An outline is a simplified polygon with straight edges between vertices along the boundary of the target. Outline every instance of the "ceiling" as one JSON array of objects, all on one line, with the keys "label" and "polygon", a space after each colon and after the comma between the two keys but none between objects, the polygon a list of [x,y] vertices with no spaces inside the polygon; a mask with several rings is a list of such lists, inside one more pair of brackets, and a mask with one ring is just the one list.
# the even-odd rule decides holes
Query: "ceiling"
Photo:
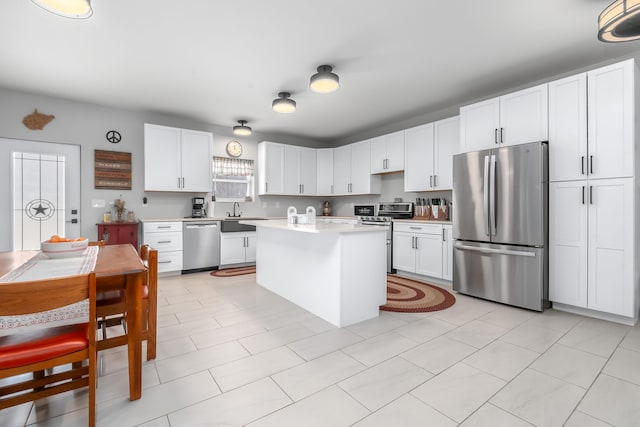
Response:
[{"label": "ceiling", "polygon": [[[246,0],[224,1],[198,0],[92,0],[94,15],[87,20],[72,20],[52,15],[27,0],[1,0],[0,5],[0,87],[129,109],[167,113],[231,128],[239,118],[248,120],[254,131],[296,136],[331,142],[375,128],[458,105],[528,83],[638,51],[640,42],[608,44],[597,41],[597,16],[612,0],[544,0],[530,1],[486,0],[464,1],[406,0],[382,1],[360,0],[327,0],[312,2],[296,0]],[[309,78],[321,64],[331,64],[340,78],[341,88],[333,94],[315,94],[308,89]],[[289,91],[298,104],[298,111],[292,114],[277,114],[270,108],[279,91]]]}]

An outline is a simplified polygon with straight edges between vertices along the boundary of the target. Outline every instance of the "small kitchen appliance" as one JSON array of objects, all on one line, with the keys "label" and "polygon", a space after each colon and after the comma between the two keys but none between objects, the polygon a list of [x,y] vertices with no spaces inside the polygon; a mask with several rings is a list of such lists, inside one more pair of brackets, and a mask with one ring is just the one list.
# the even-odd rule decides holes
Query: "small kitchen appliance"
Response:
[{"label": "small kitchen appliance", "polygon": [[206,211],[204,207],[205,203],[205,198],[203,197],[193,197],[192,200],[192,218],[202,218],[206,217]]}]

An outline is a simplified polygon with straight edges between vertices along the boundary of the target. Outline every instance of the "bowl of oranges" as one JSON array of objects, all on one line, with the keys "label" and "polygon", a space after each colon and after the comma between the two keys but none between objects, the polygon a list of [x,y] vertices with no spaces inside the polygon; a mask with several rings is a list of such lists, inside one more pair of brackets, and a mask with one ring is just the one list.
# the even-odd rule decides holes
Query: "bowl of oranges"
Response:
[{"label": "bowl of oranges", "polygon": [[43,242],[41,242],[41,251],[50,258],[62,258],[78,256],[82,255],[88,246],[88,240],[86,237],[72,238],[65,238],[54,234],[50,239]]}]

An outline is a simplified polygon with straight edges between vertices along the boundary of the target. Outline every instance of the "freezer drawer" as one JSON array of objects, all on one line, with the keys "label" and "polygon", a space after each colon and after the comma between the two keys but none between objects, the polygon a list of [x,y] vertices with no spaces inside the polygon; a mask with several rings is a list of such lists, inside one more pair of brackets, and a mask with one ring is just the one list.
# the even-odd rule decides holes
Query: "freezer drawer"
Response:
[{"label": "freezer drawer", "polygon": [[461,293],[528,309],[540,311],[548,307],[547,258],[546,249],[516,246],[460,241],[456,241],[454,245],[453,270],[453,289]]}]

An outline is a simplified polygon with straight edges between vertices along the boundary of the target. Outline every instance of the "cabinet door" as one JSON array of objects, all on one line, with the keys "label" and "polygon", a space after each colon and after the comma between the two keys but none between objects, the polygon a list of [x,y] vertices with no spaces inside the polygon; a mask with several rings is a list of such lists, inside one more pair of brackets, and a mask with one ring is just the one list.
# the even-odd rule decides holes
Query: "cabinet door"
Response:
[{"label": "cabinet door", "polygon": [[581,180],[586,178],[587,146],[587,76],[585,72],[577,75],[549,83],[549,178],[551,182],[556,181]]},{"label": "cabinet door", "polygon": [[443,225],[443,232],[442,255],[442,261],[443,269],[442,278],[446,280],[452,280],[453,262],[453,244],[452,229],[452,225]]},{"label": "cabinet door", "polygon": [[456,116],[449,119],[439,121],[434,123],[434,148],[433,157],[434,161],[433,170],[433,189],[442,190],[452,189],[453,185],[452,179],[453,155],[458,153],[460,141],[459,134],[460,128],[459,121],[459,117]]},{"label": "cabinet door", "polygon": [[579,307],[587,307],[587,243],[588,188],[587,180],[579,181],[555,182],[549,184],[549,297],[551,301]]},{"label": "cabinet door", "polygon": [[300,152],[300,147],[288,145],[284,145],[284,194],[293,195],[298,195],[302,193],[302,190],[300,178],[301,167]]},{"label": "cabinet door", "polygon": [[256,252],[257,232],[249,232],[245,234],[245,262],[256,262]]},{"label": "cabinet door", "polygon": [[[379,193],[380,191],[379,185],[380,181],[380,176],[371,176],[370,159],[370,142],[369,140],[351,144],[351,193],[356,194],[364,194]],[[372,184],[377,183],[377,188]]]},{"label": "cabinet door", "polygon": [[633,176],[634,158],[634,64],[633,59],[591,71],[587,73],[588,89],[588,138],[589,172],[590,178],[627,177]]},{"label": "cabinet door", "polygon": [[387,141],[385,136],[379,136],[381,137],[374,138],[370,140],[371,148],[371,173],[382,173],[387,172]]},{"label": "cabinet door", "polygon": [[508,94],[500,97],[500,128],[499,137],[501,145],[513,145],[531,142],[548,140],[548,85],[545,84]]},{"label": "cabinet door", "polygon": [[220,264],[225,265],[243,263],[246,261],[245,239],[245,233],[220,233]]},{"label": "cabinet door", "polygon": [[431,189],[430,185],[431,167],[433,163],[433,153],[434,127],[433,123],[423,125],[405,130],[405,156],[404,189],[405,192],[425,191]]},{"label": "cabinet door", "polygon": [[393,256],[393,267],[398,270],[411,272],[415,272],[416,265],[415,262],[414,235],[410,233],[400,232],[393,232],[393,244],[392,248]]},{"label": "cabinet door", "polygon": [[300,147],[300,163],[301,167],[300,176],[300,182],[302,186],[302,194],[308,196],[312,196],[317,194],[317,165],[316,150],[311,148],[304,147]]},{"label": "cabinet door", "polygon": [[317,194],[321,196],[328,195],[333,195],[333,179],[334,169],[333,165],[334,159],[334,155],[333,148],[328,148],[324,149],[318,149],[316,153],[317,157]]},{"label": "cabinet door", "polygon": [[386,172],[404,171],[404,164],[405,158],[404,154],[405,146],[405,131],[399,131],[386,135],[387,149],[387,153]]},{"label": "cabinet door", "polygon": [[284,145],[271,142],[261,142],[258,149],[259,183],[259,194],[284,194]]},{"label": "cabinet door", "polygon": [[460,152],[468,152],[491,148],[497,145],[497,132],[499,127],[500,115],[500,105],[499,98],[495,98],[466,106],[460,107]]},{"label": "cabinet door", "polygon": [[137,236],[138,235],[137,228],[137,224],[120,224],[117,228],[117,234],[118,232],[117,240],[119,244],[124,244],[129,243],[133,245],[138,251]]},{"label": "cabinet door", "polygon": [[634,311],[634,258],[633,254],[634,234],[634,207],[633,178],[622,179],[590,180],[589,185],[590,194],[588,220],[589,239],[588,250],[588,306],[593,309],[629,317],[637,315]]},{"label": "cabinet door", "polygon": [[336,147],[334,150],[334,195],[345,195],[350,193],[351,185],[351,145],[345,145],[347,146]]},{"label": "cabinet door", "polygon": [[442,234],[416,234],[416,266],[415,273],[440,278],[442,278],[443,267],[442,250]]},{"label": "cabinet door", "polygon": [[183,184],[182,191],[199,192],[212,192],[212,158],[211,151],[213,136],[211,133],[183,129],[181,132],[182,139],[181,152],[181,167]]},{"label": "cabinet door", "polygon": [[144,124],[144,187],[145,191],[180,191],[181,187],[181,172],[180,168],[181,156],[181,130],[177,128],[148,124]]}]

